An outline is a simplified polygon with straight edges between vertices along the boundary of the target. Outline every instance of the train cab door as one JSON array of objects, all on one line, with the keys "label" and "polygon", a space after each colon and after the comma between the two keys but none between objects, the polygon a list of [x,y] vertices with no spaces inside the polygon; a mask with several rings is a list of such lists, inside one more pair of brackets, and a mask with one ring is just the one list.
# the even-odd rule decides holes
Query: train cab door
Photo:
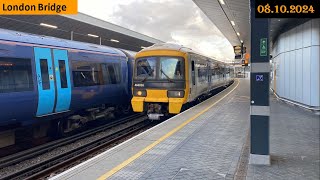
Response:
[{"label": "train cab door", "polygon": [[197,92],[196,77],[196,72],[195,63],[194,59],[192,59],[191,64],[191,87],[190,85],[191,89],[191,95],[192,99],[196,97]]},{"label": "train cab door", "polygon": [[38,94],[38,105],[36,115],[38,117],[60,112],[68,111],[70,106],[71,97],[70,76],[68,61],[67,52],[66,50],[52,50],[49,48],[43,48],[35,47],[34,50],[36,69],[37,78]]}]

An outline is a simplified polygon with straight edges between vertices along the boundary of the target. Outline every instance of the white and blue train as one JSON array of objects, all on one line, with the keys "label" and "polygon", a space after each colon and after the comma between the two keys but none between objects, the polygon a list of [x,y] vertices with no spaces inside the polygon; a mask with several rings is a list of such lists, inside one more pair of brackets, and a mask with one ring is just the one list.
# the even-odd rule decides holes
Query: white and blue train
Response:
[{"label": "white and blue train", "polygon": [[0,131],[33,125],[35,137],[47,132],[42,129],[49,129],[55,126],[62,132],[67,132],[79,127],[89,121],[102,117],[106,117],[118,112],[122,113],[127,111],[130,106],[131,92],[132,66],[133,56],[131,52],[109,47],[49,37],[35,35],[0,29]]}]

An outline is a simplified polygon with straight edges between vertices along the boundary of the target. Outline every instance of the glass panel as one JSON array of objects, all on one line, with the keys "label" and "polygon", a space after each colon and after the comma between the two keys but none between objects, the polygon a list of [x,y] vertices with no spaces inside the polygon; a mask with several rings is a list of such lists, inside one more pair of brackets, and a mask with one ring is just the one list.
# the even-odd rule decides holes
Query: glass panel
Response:
[{"label": "glass panel", "polygon": [[198,70],[198,76],[199,82],[203,82],[207,81],[207,69],[204,67],[199,67]]},{"label": "glass panel", "polygon": [[142,58],[137,60],[136,64],[137,69],[136,70],[136,77],[142,79],[146,78],[151,79],[155,79],[156,75],[156,57],[145,57],[147,58]]},{"label": "glass panel", "polygon": [[181,58],[173,57],[160,57],[160,66],[159,71],[160,79],[183,79],[183,69],[182,62]]},{"label": "glass panel", "polygon": [[101,64],[102,72],[102,73],[104,84],[111,84],[111,82],[108,67],[107,69],[107,64]]},{"label": "glass panel", "polygon": [[109,75],[111,84],[117,84],[116,74],[114,68],[112,64],[108,64],[107,66],[108,72],[109,70]]},{"label": "glass panel", "polygon": [[65,62],[66,61],[62,60],[57,61],[59,62],[60,78],[61,84],[61,88],[68,88],[67,82],[66,69]]},{"label": "glass panel", "polygon": [[33,89],[33,83],[31,65],[31,60],[29,59],[7,58],[1,58],[0,56],[0,93],[12,92],[27,91],[32,91]]},{"label": "glass panel", "polygon": [[40,59],[40,66],[41,72],[42,86],[43,90],[51,89],[50,88],[49,74],[48,71],[48,64],[47,59]]},{"label": "glass panel", "polygon": [[192,63],[191,68],[192,66],[192,75],[191,73],[192,77],[192,84],[195,85],[195,65],[194,61],[190,62]]},{"label": "glass panel", "polygon": [[194,61],[192,61],[192,71],[196,70],[195,69]]},{"label": "glass panel", "polygon": [[104,83],[105,84],[120,84],[121,82],[120,64],[112,63],[108,64],[102,64],[102,72]]},{"label": "glass panel", "polygon": [[72,61],[72,69],[74,86],[76,87],[91,86],[99,85],[103,85],[102,74],[101,70],[100,65],[99,63],[88,62],[82,61]]},{"label": "glass panel", "polygon": [[120,68],[120,64],[114,64],[116,63],[113,64],[114,70],[114,71],[116,79],[116,84],[120,84],[121,82],[121,77]]}]

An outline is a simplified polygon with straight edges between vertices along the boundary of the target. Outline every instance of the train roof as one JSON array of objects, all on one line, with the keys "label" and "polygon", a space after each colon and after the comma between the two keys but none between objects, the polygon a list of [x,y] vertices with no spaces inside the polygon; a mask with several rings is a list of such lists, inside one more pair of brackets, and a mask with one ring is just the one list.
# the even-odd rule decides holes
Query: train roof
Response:
[{"label": "train roof", "polygon": [[2,29],[0,27],[0,40],[15,42],[28,43],[38,45],[44,45],[57,47],[74,49],[83,50],[106,53],[111,54],[122,56],[126,55],[121,51],[115,48],[100,45],[81,42],[63,39],[53,37],[38,35],[20,32],[10,30]]},{"label": "train roof", "polygon": [[140,52],[154,50],[171,50],[180,51],[185,53],[194,52],[193,50],[184,46],[176,44],[170,43],[157,43],[159,44],[155,44],[149,47],[147,47],[140,51]]},{"label": "train roof", "polygon": [[157,43],[159,44],[155,44],[149,47],[145,48],[142,50],[140,52],[156,50],[170,50],[179,51],[185,53],[189,53],[198,55],[204,57],[202,58],[207,58],[209,60],[217,61],[221,63],[226,63],[221,61],[220,61],[214,58],[211,58],[201,54],[195,51],[190,48],[181,45],[170,43]]},{"label": "train roof", "polygon": [[121,49],[120,50],[122,51],[126,54],[130,56],[132,58],[134,58],[137,53],[137,52],[129,50]]}]

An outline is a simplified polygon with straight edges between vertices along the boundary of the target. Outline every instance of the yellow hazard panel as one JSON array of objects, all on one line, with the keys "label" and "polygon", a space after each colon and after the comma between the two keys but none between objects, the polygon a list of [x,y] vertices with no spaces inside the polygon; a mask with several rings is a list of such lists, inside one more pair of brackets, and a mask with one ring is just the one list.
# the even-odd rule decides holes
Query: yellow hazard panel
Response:
[{"label": "yellow hazard panel", "polygon": [[176,114],[180,113],[184,100],[184,98],[169,98],[169,113],[172,114]]},{"label": "yellow hazard panel", "polygon": [[131,101],[132,107],[134,112],[143,112],[144,106],[144,101],[145,97],[133,97]]},{"label": "yellow hazard panel", "polygon": [[168,102],[167,94],[167,90],[153,90],[147,89],[147,97],[145,98],[145,102]]}]

